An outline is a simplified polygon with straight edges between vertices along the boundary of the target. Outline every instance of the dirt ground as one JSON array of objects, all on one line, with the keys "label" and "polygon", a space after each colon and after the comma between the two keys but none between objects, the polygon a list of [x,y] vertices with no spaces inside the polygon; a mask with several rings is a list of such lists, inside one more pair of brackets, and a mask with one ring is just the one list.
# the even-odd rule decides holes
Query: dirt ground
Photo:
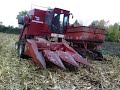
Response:
[{"label": "dirt ground", "polygon": [[81,65],[79,69],[75,71],[63,70],[60,69],[56,67],[51,68],[47,68],[46,70],[37,69],[39,68],[33,63],[31,59],[22,59],[18,58],[16,53],[14,45],[17,39],[18,39],[18,35],[12,34],[0,33],[0,90],[119,90],[120,88],[120,59],[118,56],[114,56],[116,55],[120,55],[120,43],[104,43],[102,46],[101,50],[104,54],[104,56],[106,59],[105,61],[101,61],[91,60],[89,59],[90,64],[91,62],[92,68],[90,68],[86,66]]}]

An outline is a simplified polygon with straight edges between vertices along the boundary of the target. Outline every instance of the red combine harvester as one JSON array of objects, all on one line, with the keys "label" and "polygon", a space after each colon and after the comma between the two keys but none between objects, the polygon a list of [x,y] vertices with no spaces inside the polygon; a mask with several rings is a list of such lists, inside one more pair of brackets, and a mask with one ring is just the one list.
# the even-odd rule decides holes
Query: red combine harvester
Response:
[{"label": "red combine harvester", "polygon": [[90,66],[90,63],[85,59],[82,56],[85,51],[88,52],[92,52],[92,55],[96,55],[96,57],[102,56],[101,53],[96,50],[99,45],[103,42],[105,36],[104,35],[104,30],[93,28],[81,26],[77,27],[70,26],[69,23],[69,16],[71,15],[70,11],[65,10],[57,8],[53,8],[55,9],[44,10],[34,9],[28,12],[28,13],[25,17],[21,17],[18,19],[18,23],[23,25],[23,28],[20,36],[18,41],[16,42],[15,46],[17,50],[19,58],[24,58],[22,57],[27,56],[32,57],[32,59],[36,64],[40,65],[40,67],[45,69],[46,67],[46,63],[50,62],[54,65],[58,66],[64,69],[66,69],[66,65],[78,67],[80,63],[83,64]]}]

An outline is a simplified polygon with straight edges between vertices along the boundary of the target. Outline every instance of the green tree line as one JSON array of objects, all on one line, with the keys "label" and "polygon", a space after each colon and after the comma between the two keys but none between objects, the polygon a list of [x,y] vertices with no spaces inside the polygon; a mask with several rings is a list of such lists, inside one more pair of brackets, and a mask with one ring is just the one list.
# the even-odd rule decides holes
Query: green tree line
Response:
[{"label": "green tree line", "polygon": [[20,34],[21,30],[16,27],[10,26],[5,26],[0,24],[0,32],[4,33],[13,34]]}]

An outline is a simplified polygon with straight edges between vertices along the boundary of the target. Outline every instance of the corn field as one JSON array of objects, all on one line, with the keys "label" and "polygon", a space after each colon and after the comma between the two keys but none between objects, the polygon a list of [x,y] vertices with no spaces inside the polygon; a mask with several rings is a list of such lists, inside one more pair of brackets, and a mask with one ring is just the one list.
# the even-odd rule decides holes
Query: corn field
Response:
[{"label": "corn field", "polygon": [[[101,49],[104,54],[104,56],[105,60],[101,61],[91,60],[89,58],[89,61],[92,65],[93,67],[91,68],[81,65],[79,69],[75,71],[66,70],[62,70],[57,67],[48,68],[45,70],[39,69],[36,65],[30,58],[26,59],[21,59],[17,56],[15,48],[15,43],[18,39],[18,35],[14,34],[0,33],[0,90],[119,90],[120,88],[120,57],[119,59],[118,55],[114,55],[115,49],[112,49],[111,45],[110,48],[113,51],[109,51],[114,53],[113,54],[109,54],[107,51],[109,50],[109,47],[104,44],[102,49],[101,47]],[[120,45],[119,47],[118,45],[117,50],[119,50],[118,53],[120,52]],[[114,47],[114,43],[112,46]]]}]

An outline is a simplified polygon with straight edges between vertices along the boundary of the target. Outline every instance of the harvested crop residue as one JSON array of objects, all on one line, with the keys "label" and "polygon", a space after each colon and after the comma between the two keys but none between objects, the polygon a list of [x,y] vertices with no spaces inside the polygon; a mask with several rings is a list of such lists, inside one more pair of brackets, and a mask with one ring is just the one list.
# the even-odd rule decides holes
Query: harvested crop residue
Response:
[{"label": "harvested crop residue", "polygon": [[116,90],[120,89],[120,58],[116,56],[111,56],[108,54],[107,54],[103,56],[107,59],[104,61],[100,61],[90,60],[88,61],[92,64],[93,68],[89,68],[81,65],[79,69],[79,70],[74,71],[70,71],[68,70],[64,71],[58,68],[59,67],[48,68],[45,70],[38,69],[38,68],[35,64],[31,59],[22,59],[18,58],[16,53],[14,45],[15,43],[18,39],[18,35],[12,34],[0,33],[0,90],[96,90],[108,90],[108,89],[112,90]]}]

